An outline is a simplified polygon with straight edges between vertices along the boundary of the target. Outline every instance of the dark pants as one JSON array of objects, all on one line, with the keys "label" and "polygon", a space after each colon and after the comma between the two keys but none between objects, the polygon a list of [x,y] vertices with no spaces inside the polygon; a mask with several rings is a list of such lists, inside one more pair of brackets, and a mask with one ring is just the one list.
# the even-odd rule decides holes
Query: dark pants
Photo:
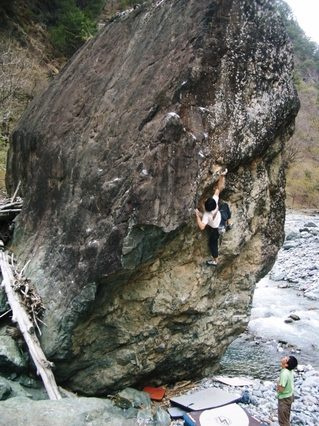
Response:
[{"label": "dark pants", "polygon": [[209,240],[208,245],[212,255],[214,258],[218,258],[218,243],[219,233],[217,228],[212,228],[211,234]]},{"label": "dark pants", "polygon": [[220,226],[226,226],[226,224],[227,220],[231,218],[231,212],[229,206],[226,202],[224,202],[219,206],[219,210],[221,214],[221,219]]},{"label": "dark pants", "polygon": [[292,395],[291,397],[280,399],[278,399],[278,419],[280,426],[290,426],[290,419],[291,407],[292,403],[294,400],[294,396]]}]

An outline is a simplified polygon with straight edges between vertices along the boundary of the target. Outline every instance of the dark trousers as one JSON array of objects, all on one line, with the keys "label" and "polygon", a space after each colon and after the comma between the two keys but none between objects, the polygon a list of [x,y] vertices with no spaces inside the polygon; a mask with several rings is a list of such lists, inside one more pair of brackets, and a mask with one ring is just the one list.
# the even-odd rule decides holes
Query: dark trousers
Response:
[{"label": "dark trousers", "polygon": [[292,403],[294,400],[294,396],[292,395],[291,397],[280,399],[278,399],[278,419],[280,426],[290,426],[290,419],[291,407]]},{"label": "dark trousers", "polygon": [[227,220],[231,218],[231,212],[229,206],[226,202],[224,202],[219,206],[219,210],[221,214],[221,219],[220,226],[226,226],[226,224]]},{"label": "dark trousers", "polygon": [[212,228],[211,234],[209,240],[208,245],[212,255],[214,258],[218,258],[218,243],[219,233],[217,228]]}]

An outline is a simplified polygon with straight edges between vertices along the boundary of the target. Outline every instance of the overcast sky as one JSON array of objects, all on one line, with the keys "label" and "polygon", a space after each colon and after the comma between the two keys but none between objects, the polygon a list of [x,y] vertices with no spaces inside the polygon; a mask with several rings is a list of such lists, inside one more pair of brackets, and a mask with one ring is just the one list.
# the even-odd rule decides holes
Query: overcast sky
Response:
[{"label": "overcast sky", "polygon": [[305,31],[306,35],[314,41],[319,44],[319,0],[285,0],[292,10],[297,21],[301,28]]}]

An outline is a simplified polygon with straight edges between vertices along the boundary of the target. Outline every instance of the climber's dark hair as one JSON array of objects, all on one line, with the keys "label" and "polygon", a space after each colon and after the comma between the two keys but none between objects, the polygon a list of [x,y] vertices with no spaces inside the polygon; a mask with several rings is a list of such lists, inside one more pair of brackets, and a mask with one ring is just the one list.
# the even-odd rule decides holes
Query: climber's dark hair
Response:
[{"label": "climber's dark hair", "polygon": [[287,368],[288,370],[292,370],[297,367],[298,363],[297,359],[293,356],[289,356],[289,359],[287,363]]},{"label": "climber's dark hair", "polygon": [[212,198],[208,198],[205,203],[205,210],[209,212],[212,211],[216,209],[216,201],[211,197]]}]

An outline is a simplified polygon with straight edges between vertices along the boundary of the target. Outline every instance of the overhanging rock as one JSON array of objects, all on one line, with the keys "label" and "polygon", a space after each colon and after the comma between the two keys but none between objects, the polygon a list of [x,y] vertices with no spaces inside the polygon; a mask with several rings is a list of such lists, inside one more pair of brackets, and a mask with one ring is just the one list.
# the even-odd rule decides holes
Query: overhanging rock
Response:
[{"label": "overhanging rock", "polygon": [[[21,262],[31,260],[25,272],[37,288],[46,307],[45,324],[41,344],[48,358],[56,364],[55,376],[60,382],[67,381],[71,388],[89,395],[100,395],[128,386],[163,383],[201,375],[214,368],[228,345],[248,324],[255,282],[271,268],[283,239],[285,180],[281,157],[285,142],[292,134],[299,105],[293,82],[293,54],[281,21],[269,0],[164,0],[141,7],[115,19],[77,53],[43,94],[33,102],[21,118],[11,138],[6,179],[8,191],[12,193],[20,180],[24,202],[12,243],[16,258]],[[193,211],[216,187],[219,165],[226,165],[230,171],[222,197],[228,199],[236,226],[224,236],[220,248],[220,265],[216,272],[204,264],[208,256],[207,235],[198,231]]]}]

